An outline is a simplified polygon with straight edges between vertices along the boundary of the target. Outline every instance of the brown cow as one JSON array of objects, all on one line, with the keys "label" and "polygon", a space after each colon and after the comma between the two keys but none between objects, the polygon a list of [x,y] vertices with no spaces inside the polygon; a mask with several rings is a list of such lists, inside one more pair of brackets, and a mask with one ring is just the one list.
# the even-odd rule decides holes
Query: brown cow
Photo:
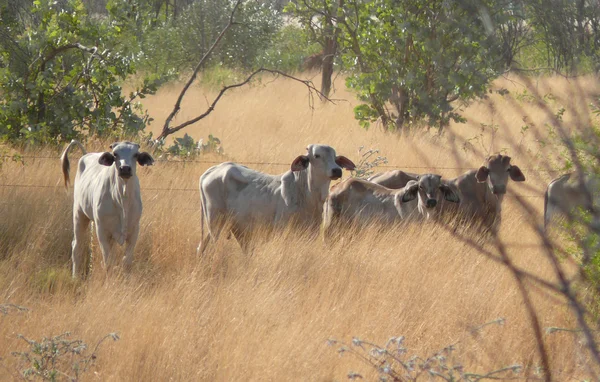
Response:
[{"label": "brown cow", "polygon": [[455,187],[459,191],[461,199],[459,206],[460,213],[469,218],[473,218],[482,222],[484,228],[489,229],[493,234],[497,233],[498,228],[501,221],[501,210],[503,198],[506,192],[509,177],[514,181],[520,182],[525,181],[525,177],[518,166],[510,164],[511,158],[508,156],[497,154],[488,157],[479,169],[469,171],[462,175],[447,182],[451,187]]},{"label": "brown cow", "polygon": [[328,238],[330,231],[337,222],[357,221],[361,223],[365,223],[378,220],[389,224],[406,218],[415,209],[414,203],[407,203],[417,198],[419,185],[417,181],[411,181],[404,188],[393,190],[365,180],[354,178],[350,178],[333,187],[325,203],[323,213],[323,229],[324,237]]}]

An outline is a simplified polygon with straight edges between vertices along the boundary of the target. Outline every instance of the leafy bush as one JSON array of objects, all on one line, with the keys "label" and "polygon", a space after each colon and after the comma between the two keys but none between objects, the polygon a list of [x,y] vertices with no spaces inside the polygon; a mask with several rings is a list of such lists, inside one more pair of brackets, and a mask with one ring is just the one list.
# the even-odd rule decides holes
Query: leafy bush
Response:
[{"label": "leafy bush", "polygon": [[110,18],[102,23],[88,18],[81,0],[68,0],[61,2],[40,0],[34,2],[29,14],[22,16],[22,28],[10,34],[10,42],[0,45],[2,61],[5,65],[0,65],[0,93],[4,95],[0,100],[0,140],[11,142],[47,143],[91,136],[134,136],[151,120],[133,100],[154,93],[167,78],[155,76],[144,79],[143,84],[127,98],[122,94],[121,82],[135,73],[135,58],[130,53],[130,49],[122,44],[123,29],[118,21]]},{"label": "leafy bush", "polygon": [[202,139],[196,142],[195,142],[193,138],[186,133],[182,138],[175,138],[174,143],[167,148],[164,148],[164,140],[159,142],[155,146],[155,150],[167,155],[189,158],[194,158],[200,156],[201,154],[212,153],[220,155],[224,155],[224,151],[220,139],[209,134],[207,142]]}]

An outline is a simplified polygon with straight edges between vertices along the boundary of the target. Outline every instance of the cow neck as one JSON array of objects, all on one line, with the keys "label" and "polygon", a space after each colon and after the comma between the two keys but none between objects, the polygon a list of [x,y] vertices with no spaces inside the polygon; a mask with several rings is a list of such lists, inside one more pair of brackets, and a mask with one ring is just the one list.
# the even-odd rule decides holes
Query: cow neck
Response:
[{"label": "cow neck", "polygon": [[490,209],[498,216],[501,214],[501,206],[504,195],[503,194],[499,195],[495,195],[491,190],[487,182],[485,184],[486,193],[485,194],[485,201],[486,205],[491,205],[494,207]]},{"label": "cow neck", "polygon": [[122,240],[124,240],[126,236],[127,230],[129,206],[130,197],[128,191],[128,186],[129,182],[133,179],[135,175],[130,178],[126,180],[118,176],[118,172],[115,166],[112,176],[112,183],[115,187],[111,187],[111,192],[113,199],[116,203],[118,207],[121,212],[121,230]]},{"label": "cow neck", "polygon": [[315,175],[312,171],[312,165],[309,164],[308,168],[305,170],[294,172],[295,179],[299,192],[303,195],[300,199],[308,206],[317,213],[322,212],[322,207],[327,197],[330,183],[329,177],[324,181]]}]

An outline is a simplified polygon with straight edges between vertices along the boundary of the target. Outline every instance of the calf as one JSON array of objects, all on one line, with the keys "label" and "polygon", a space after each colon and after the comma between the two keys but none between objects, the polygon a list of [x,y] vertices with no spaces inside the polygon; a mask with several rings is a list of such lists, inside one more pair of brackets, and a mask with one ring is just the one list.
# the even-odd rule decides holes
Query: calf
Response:
[{"label": "calf", "polygon": [[[355,167],[354,162],[343,156],[337,156],[332,146],[312,144],[307,147],[307,154],[299,156],[292,162],[290,170],[280,175],[265,174],[231,162],[223,163],[209,168],[200,178],[199,184],[202,209],[201,217],[202,233],[202,240],[198,248],[199,254],[204,252],[210,240],[216,240],[228,221],[231,225],[231,231],[244,251],[248,249],[249,237],[254,228],[261,224],[271,227],[284,224],[294,218],[301,222],[315,225],[320,222],[324,202],[328,194],[331,180],[339,179],[342,175],[342,167],[352,171]],[[204,220],[206,220],[208,234],[204,238]]]},{"label": "calf", "polygon": [[74,186],[74,201],[73,210],[74,238],[72,242],[72,274],[74,278],[81,273],[84,239],[91,220],[94,224],[105,266],[110,265],[110,252],[111,244],[116,241],[120,245],[126,244],[124,263],[127,268],[131,265],[139,231],[139,223],[142,212],[142,205],[139,182],[136,172],[136,162],[143,166],[153,164],[154,160],[148,152],[139,152],[139,145],[131,142],[120,142],[110,145],[112,152],[86,154],[83,145],[74,139],[62,153],[61,158],[65,187],[68,187],[70,166],[68,156],[69,149],[76,145],[85,153],[79,161]]},{"label": "calf", "polygon": [[458,207],[460,213],[467,218],[473,218],[480,221],[484,229],[489,229],[491,233],[496,234],[500,224],[503,198],[507,190],[508,179],[519,182],[525,181],[525,177],[519,167],[510,163],[511,159],[509,156],[499,154],[487,157],[485,162],[479,169],[469,171],[462,175],[452,180],[448,181],[449,185],[453,187],[459,191],[461,199],[460,203]]},{"label": "calf", "polygon": [[417,198],[420,183],[411,179],[405,187],[398,189],[392,189],[361,179],[351,178],[333,187],[324,206],[322,230],[325,238],[328,238],[333,227],[341,222],[357,221],[364,224],[373,221],[379,221],[386,224],[391,224],[399,220],[405,219],[416,210],[409,202]]},{"label": "calf", "polygon": [[372,176],[369,180],[374,183],[393,189],[399,189],[406,186],[411,181],[416,181],[419,183],[418,202],[414,205],[418,210],[420,215],[429,219],[438,213],[442,199],[453,203],[459,203],[460,199],[458,192],[446,184],[441,181],[442,176],[435,174],[427,174],[419,175],[405,172],[398,170],[394,170]]}]

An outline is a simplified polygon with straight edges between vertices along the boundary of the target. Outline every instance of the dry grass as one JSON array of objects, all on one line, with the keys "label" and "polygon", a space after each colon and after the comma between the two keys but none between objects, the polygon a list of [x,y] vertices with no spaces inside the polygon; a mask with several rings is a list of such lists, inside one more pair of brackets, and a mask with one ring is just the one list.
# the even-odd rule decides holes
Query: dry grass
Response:
[{"label": "dry grass", "polygon": [[[25,165],[5,162],[0,171],[0,184],[38,184],[47,188],[0,187],[0,302],[27,306],[31,311],[0,316],[0,380],[16,379],[19,365],[10,352],[24,349],[18,333],[34,339],[69,332],[91,344],[110,332],[118,332],[123,340],[105,345],[99,350],[95,378],[108,380],[342,380],[350,370],[366,373],[367,368],[349,356],[341,357],[325,341],[331,337],[348,341],[354,336],[384,344],[390,336],[405,335],[410,354],[425,356],[459,340],[457,355],[468,370],[483,372],[520,362],[530,376],[540,362],[532,329],[513,276],[503,265],[462,243],[452,234],[433,224],[400,226],[381,232],[375,228],[343,233],[345,240],[327,248],[322,242],[290,229],[261,245],[253,256],[243,256],[235,242],[223,240],[215,251],[200,259],[194,254],[200,235],[197,180],[210,164],[159,162],[155,167],[138,169],[145,205],[133,272],[126,275],[102,272],[97,246],[94,242],[94,271],[85,282],[70,280],[71,196],[61,186],[58,153],[41,152],[37,155],[54,155],[56,160],[26,159]],[[454,126],[443,138],[415,134],[407,138],[383,132],[375,125],[367,132],[358,127],[352,116],[353,99],[338,80],[335,98],[348,99],[335,105],[318,105],[311,111],[307,106],[307,92],[299,85],[285,80],[234,92],[222,100],[215,112],[200,124],[185,130],[196,139],[213,134],[221,139],[229,160],[289,163],[310,143],[332,144],[338,152],[355,160],[358,146],[379,148],[393,166],[445,167],[437,172],[449,178],[464,171],[447,167],[475,167],[481,163],[484,153],[460,149],[465,140],[479,134],[480,123],[500,125],[491,152],[505,148],[529,178],[526,185],[510,184],[514,193],[526,195],[538,213],[542,213],[542,189],[553,174],[531,171],[553,152],[539,147],[534,134],[519,135],[525,114],[545,137],[544,124],[550,118],[540,106],[525,99],[515,102],[497,95],[467,108],[467,117],[475,123]],[[513,198],[507,197],[501,235],[515,264],[544,279],[556,282],[532,225],[541,221],[522,212]],[[568,81],[556,77],[539,84],[540,94],[552,93],[556,98],[546,103],[551,110],[566,106],[565,121],[585,121],[587,103],[600,93],[600,83],[590,78]],[[545,335],[555,379],[566,380],[586,377],[588,361],[583,344],[570,332]],[[574,316],[562,297],[528,283],[543,327],[576,327]],[[175,86],[144,101],[155,120],[163,122],[179,90]],[[185,102],[179,121],[195,116],[206,104],[204,92],[196,87]],[[503,327],[489,326],[474,336],[469,329],[500,317],[507,319]],[[524,89],[518,83],[501,79],[495,85],[509,88],[514,95]],[[259,170],[275,173],[286,171],[285,165],[253,165]],[[484,132],[484,147],[490,147],[490,134]]]}]

